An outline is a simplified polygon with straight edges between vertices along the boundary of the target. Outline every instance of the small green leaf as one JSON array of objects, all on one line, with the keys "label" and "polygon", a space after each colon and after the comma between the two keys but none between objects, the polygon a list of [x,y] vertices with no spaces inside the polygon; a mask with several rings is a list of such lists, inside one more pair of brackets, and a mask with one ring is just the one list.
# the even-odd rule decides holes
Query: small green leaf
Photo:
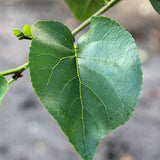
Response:
[{"label": "small green leaf", "polygon": [[160,13],[160,0],[150,0],[151,3],[153,7],[157,12],[159,15]]},{"label": "small green leaf", "polygon": [[31,27],[28,25],[24,25],[23,30],[26,36],[31,37],[32,35],[31,31]]},{"label": "small green leaf", "polygon": [[24,33],[18,29],[12,29],[12,31],[16,37],[20,40],[22,40],[24,36]]},{"label": "small green leaf", "polygon": [[29,60],[29,70],[33,87],[37,95],[44,106],[48,111],[56,120],[80,156],[85,160],[92,160],[98,145],[102,138],[121,125],[128,121],[136,107],[139,100],[139,96],[142,82],[142,74],[140,61],[138,52],[134,41],[130,34],[121,26],[116,22],[104,17],[93,17],[91,23],[90,31],[84,35],[78,40],[77,47],[74,48],[72,35],[69,29],[61,23],[53,21],[40,21],[32,25],[33,38],[30,49]]},{"label": "small green leaf", "polygon": [[6,79],[2,76],[0,76],[0,106],[1,104],[1,103],[4,97],[7,92],[9,87],[8,88],[8,83]]},{"label": "small green leaf", "polygon": [[72,11],[77,19],[81,21],[83,21],[90,17],[92,15],[106,4],[105,3],[106,0],[65,0],[66,2],[69,6]]}]

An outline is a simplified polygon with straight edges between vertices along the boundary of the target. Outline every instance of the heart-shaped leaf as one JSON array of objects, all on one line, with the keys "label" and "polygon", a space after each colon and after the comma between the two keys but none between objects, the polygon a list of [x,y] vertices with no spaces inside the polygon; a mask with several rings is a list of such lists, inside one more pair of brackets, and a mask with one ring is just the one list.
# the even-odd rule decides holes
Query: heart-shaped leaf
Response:
[{"label": "heart-shaped leaf", "polygon": [[0,106],[1,104],[1,103],[4,97],[7,92],[9,87],[8,88],[8,83],[6,79],[2,76],[0,76]]},{"label": "heart-shaped leaf", "polygon": [[150,0],[151,3],[153,7],[157,12],[159,15],[160,13],[160,0]]},{"label": "heart-shaped leaf", "polygon": [[81,21],[83,21],[90,17],[92,15],[101,8],[103,7],[106,1],[104,0],[65,0],[66,2],[69,6],[72,11],[77,19]]},{"label": "heart-shaped leaf", "polygon": [[88,33],[81,37],[78,42],[77,47],[74,47],[72,35],[68,28],[59,22],[49,21],[40,21],[32,25],[32,29],[33,39],[31,45],[29,57],[29,67],[32,85],[37,95],[44,106],[48,111],[56,120],[76,150],[84,160],[92,160],[100,140],[107,135],[113,130],[128,121],[132,114],[138,102],[138,97],[140,93],[142,81],[142,74],[140,61],[135,42],[127,31],[116,22],[104,17],[93,17],[91,23],[91,27]]}]

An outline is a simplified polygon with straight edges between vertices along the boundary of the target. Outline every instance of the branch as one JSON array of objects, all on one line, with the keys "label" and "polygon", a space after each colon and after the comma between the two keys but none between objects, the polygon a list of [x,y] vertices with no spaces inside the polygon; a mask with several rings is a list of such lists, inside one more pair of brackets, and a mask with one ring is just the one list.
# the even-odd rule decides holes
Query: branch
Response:
[{"label": "branch", "polygon": [[113,0],[111,1],[106,5],[103,7],[97,12],[89,18],[78,27],[72,32],[73,37],[74,36],[87,26],[89,23],[90,25],[91,19],[93,16],[98,16],[102,14],[118,3],[122,0]]},{"label": "branch", "polygon": [[23,65],[17,68],[12,69],[7,71],[1,72],[0,71],[0,76],[6,76],[7,75],[19,73],[20,74],[29,67],[28,64],[28,62]]}]

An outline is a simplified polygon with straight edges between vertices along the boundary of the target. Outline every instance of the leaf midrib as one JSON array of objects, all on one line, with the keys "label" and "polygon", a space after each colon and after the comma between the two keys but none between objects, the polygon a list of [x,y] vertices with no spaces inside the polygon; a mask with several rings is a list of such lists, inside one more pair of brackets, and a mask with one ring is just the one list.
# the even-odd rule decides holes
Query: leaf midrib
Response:
[{"label": "leaf midrib", "polygon": [[82,83],[80,77],[78,66],[77,51],[76,45],[75,47],[75,58],[76,62],[77,74],[79,82],[79,90],[80,98],[82,109],[82,119],[83,133],[84,138],[85,148],[86,153],[88,153],[87,148],[86,136],[85,131],[84,116],[84,109],[82,95]]}]

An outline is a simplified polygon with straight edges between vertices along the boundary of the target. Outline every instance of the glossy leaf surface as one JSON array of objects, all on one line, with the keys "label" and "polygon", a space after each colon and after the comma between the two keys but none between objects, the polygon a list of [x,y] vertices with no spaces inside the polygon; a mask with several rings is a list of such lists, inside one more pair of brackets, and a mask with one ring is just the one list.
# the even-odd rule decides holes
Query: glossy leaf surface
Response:
[{"label": "glossy leaf surface", "polygon": [[1,104],[1,103],[4,97],[8,90],[8,83],[6,79],[2,76],[0,76],[0,106]]},{"label": "glossy leaf surface", "polygon": [[104,17],[93,17],[91,23],[91,27],[89,31],[78,40],[77,46],[75,49],[74,47],[72,35],[68,28],[59,22],[49,21],[40,21],[32,25],[32,30],[33,38],[30,50],[29,59],[29,67],[32,85],[37,95],[44,106],[48,111],[56,120],[76,150],[84,160],[92,160],[101,139],[115,129],[129,120],[138,102],[138,97],[140,93],[142,81],[142,72],[139,57],[135,43],[130,34],[116,22]]},{"label": "glossy leaf surface", "polygon": [[153,7],[157,12],[159,15],[160,13],[160,0],[150,0],[151,3]]},{"label": "glossy leaf surface", "polygon": [[69,6],[72,11],[77,19],[81,21],[83,21],[90,17],[92,15],[97,11],[104,6],[105,2],[105,0],[65,0],[66,2]]},{"label": "glossy leaf surface", "polygon": [[24,25],[23,30],[26,36],[30,36],[28,37],[32,36],[31,29],[32,28],[28,25]]}]

